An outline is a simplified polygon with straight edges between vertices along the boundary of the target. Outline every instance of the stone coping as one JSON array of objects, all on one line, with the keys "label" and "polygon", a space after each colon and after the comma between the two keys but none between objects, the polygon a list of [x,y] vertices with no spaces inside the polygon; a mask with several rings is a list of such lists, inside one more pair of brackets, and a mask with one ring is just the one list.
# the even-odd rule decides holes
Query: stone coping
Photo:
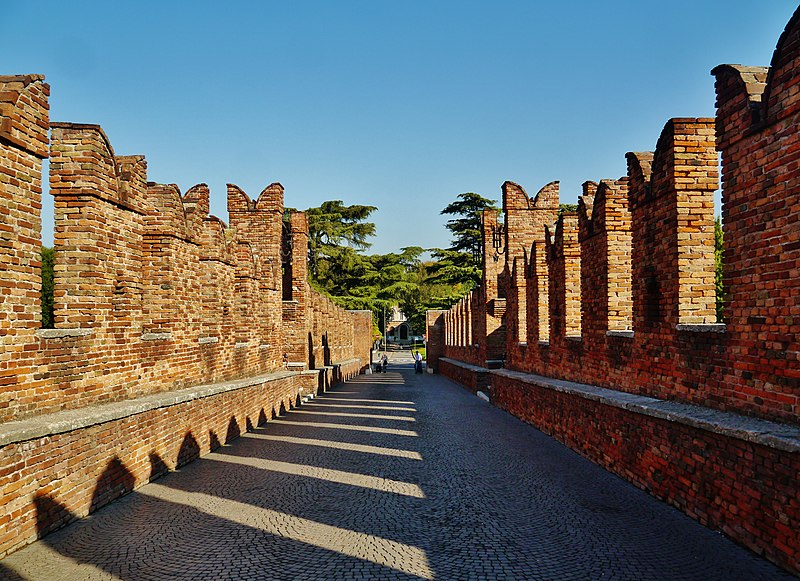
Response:
[{"label": "stone coping", "polygon": [[634,336],[634,330],[606,330],[606,336],[612,337],[633,338]]},{"label": "stone coping", "polygon": [[80,337],[89,336],[93,333],[93,329],[89,328],[71,328],[67,329],[37,329],[35,332],[36,337],[43,339],[58,339],[72,337]]},{"label": "stone coping", "polygon": [[611,406],[669,421],[681,423],[696,428],[780,450],[793,453],[800,453],[800,427],[679,402],[669,401],[614,390],[591,385],[583,384],[504,369],[490,371],[490,373],[520,382],[577,396]]},{"label": "stone coping", "polygon": [[443,361],[452,365],[458,367],[474,372],[483,372],[485,373],[491,371],[487,368],[483,367],[466,363],[461,361],[445,357],[440,357],[439,360],[441,362]]},{"label": "stone coping", "polygon": [[261,384],[280,380],[297,375],[295,372],[280,371],[249,378],[195,386],[162,393],[153,394],[134,399],[68,410],[0,424],[0,446],[26,441],[50,435],[64,433],[108,422],[122,419],[156,409],[185,403],[204,398]]},{"label": "stone coping", "polygon": [[727,329],[726,323],[707,323],[705,324],[676,324],[676,330],[681,332],[706,333],[725,333]]},{"label": "stone coping", "polygon": [[157,333],[146,333],[142,334],[141,339],[143,341],[168,341],[172,340],[172,332],[159,332]]}]

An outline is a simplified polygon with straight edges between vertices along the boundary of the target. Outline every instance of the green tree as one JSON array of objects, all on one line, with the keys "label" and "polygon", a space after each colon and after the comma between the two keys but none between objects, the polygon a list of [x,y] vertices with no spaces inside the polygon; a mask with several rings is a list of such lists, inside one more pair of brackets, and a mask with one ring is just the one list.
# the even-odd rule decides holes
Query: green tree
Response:
[{"label": "green tree", "polygon": [[351,265],[355,260],[354,255],[360,250],[366,250],[372,245],[366,240],[375,234],[375,224],[366,220],[378,208],[374,206],[356,205],[345,206],[341,200],[324,201],[319,207],[310,208],[305,211],[309,222],[309,268],[311,277],[321,282],[333,263],[339,262]]},{"label": "green tree", "polygon": [[450,247],[443,249],[432,249],[431,253],[436,260],[427,267],[431,284],[446,284],[466,287],[467,291],[479,285],[481,280],[482,272],[481,258],[483,241],[482,236],[482,211],[495,208],[496,200],[487,199],[475,193],[467,192],[458,195],[456,200],[448,205],[441,211],[442,215],[457,216],[446,223],[447,229],[451,231],[452,239]]},{"label": "green tree", "polygon": [[309,222],[309,243],[310,283],[318,291],[329,296],[343,308],[372,310],[380,328],[384,328],[383,314],[397,305],[405,315],[414,334],[425,333],[425,310],[433,308],[448,308],[480,282],[481,211],[494,203],[475,194],[463,194],[442,213],[462,216],[448,222],[448,228],[454,233],[453,247],[432,251],[438,260],[423,262],[425,250],[417,246],[406,247],[394,253],[368,255],[363,252],[370,247],[368,238],[375,234],[375,225],[366,220],[376,208],[370,206],[345,206],[342,201],[330,201],[306,211]]},{"label": "green tree", "polygon": [[480,257],[482,249],[482,212],[487,209],[495,209],[496,200],[487,199],[476,193],[469,192],[458,195],[456,200],[448,205],[441,211],[442,215],[458,216],[446,222],[446,228],[452,232],[452,241],[448,250],[466,253],[476,258],[476,263],[480,264]]},{"label": "green tree", "polygon": [[42,247],[41,252],[42,283],[41,292],[41,306],[42,328],[54,328],[54,271],[55,249],[47,247]]},{"label": "green tree", "polygon": [[324,202],[320,207],[306,209],[309,223],[309,246],[310,282],[315,289],[329,296],[343,308],[372,310],[382,329],[384,312],[418,294],[420,255],[425,251],[420,247],[403,248],[399,253],[365,255],[363,251],[371,247],[367,239],[375,234],[375,225],[367,220],[376,207],[357,205],[347,206],[340,200]]},{"label": "green tree", "polygon": [[716,302],[716,314],[717,322],[724,322],[724,305],[725,295],[723,283],[723,262],[724,258],[723,239],[723,232],[721,218],[717,217],[715,220],[715,227],[714,231],[715,239],[715,280]]}]

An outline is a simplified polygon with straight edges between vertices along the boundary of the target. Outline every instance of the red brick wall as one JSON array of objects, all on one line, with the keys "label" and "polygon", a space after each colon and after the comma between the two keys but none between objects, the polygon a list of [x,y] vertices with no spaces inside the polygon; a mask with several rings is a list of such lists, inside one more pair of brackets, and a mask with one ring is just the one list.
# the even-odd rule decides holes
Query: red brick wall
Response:
[{"label": "red brick wall", "polygon": [[439,358],[437,372],[442,374],[463,386],[473,393],[477,393],[479,391],[488,392],[489,386],[489,373],[487,368],[469,365],[467,366],[460,365],[452,359],[444,358]]},{"label": "red brick wall", "polygon": [[723,184],[722,200],[725,235],[725,282],[728,293],[725,315],[730,336],[728,381],[733,383],[741,407],[753,413],[770,413],[785,420],[797,422],[800,411],[800,287],[800,170],[797,165],[797,152],[800,147],[796,117],[800,104],[796,89],[800,76],[800,12],[796,12],[779,40],[768,74],[763,69],[724,65],[716,68],[718,147],[722,154]]},{"label": "red brick wall", "polygon": [[[184,463],[295,402],[298,395],[355,375],[368,363],[372,331],[371,313],[348,312],[309,292],[305,275],[307,227],[301,216],[293,216],[292,286],[303,293],[297,328],[315,330],[312,348],[333,366],[320,375],[283,371],[282,355],[287,343],[282,305],[283,187],[273,183],[254,201],[233,184],[228,186],[229,227],[209,214],[209,188],[203,183],[182,194],[175,185],[147,183],[147,164],[143,156],[117,156],[99,125],[48,123],[48,87],[41,76],[0,77],[0,265],[4,271],[0,285],[0,451],[0,556],[106,503],[177,464]],[[41,159],[50,155],[50,190],[55,199],[55,329],[40,329]],[[153,410],[142,397],[163,394],[164,400]],[[103,403],[114,408],[113,420],[99,415]],[[39,437],[25,436],[39,425],[52,426]],[[75,413],[88,420],[74,425]]]},{"label": "red brick wall", "polygon": [[796,527],[800,520],[798,477],[800,473],[800,455],[695,428],[675,422],[659,419],[534,385],[520,383],[509,378],[492,375],[492,402],[556,438],[588,458],[692,516],[703,524],[723,532],[751,549],[788,568],[800,572],[800,541]]},{"label": "red brick wall", "polygon": [[430,310],[426,312],[426,327],[427,331],[426,344],[426,361],[427,367],[439,372],[438,362],[444,351],[444,316],[447,311],[443,310]]},{"label": "red brick wall", "polygon": [[[509,323],[507,368],[520,371],[785,423],[792,434],[800,423],[800,276],[800,140],[795,119],[800,108],[800,9],[781,36],[770,69],[725,65],[715,68],[718,119],[675,118],[667,122],[653,152],[627,153],[628,175],[620,180],[589,184],[580,201],[577,222],[565,214],[554,229],[532,245],[526,277],[521,279],[518,255],[505,262]],[[723,439],[705,430],[673,425],[588,402],[574,396],[531,388],[511,379],[491,380],[494,402],[547,430],[611,469],[788,568],[799,572],[797,530],[800,525],[798,455],[732,438]],[[715,324],[713,264],[713,191],[718,187],[717,150],[721,152],[726,301],[724,325]],[[527,347],[519,344],[519,327],[511,328],[524,315],[527,319]],[[452,375],[470,386],[477,380],[461,368]],[[472,362],[452,349],[448,356]],[[565,340],[580,327],[580,339]],[[580,296],[580,314],[576,316],[575,297]],[[519,224],[523,238],[529,225]]]},{"label": "red brick wall", "polygon": [[[695,328],[678,327],[688,321],[710,323],[713,319],[713,209],[710,199],[716,185],[713,131],[710,120],[676,119],[666,124],[655,154],[628,154],[629,174],[625,180],[604,182],[581,197],[578,217],[565,213],[556,224],[555,233],[545,236],[545,254],[534,247],[523,289],[508,291],[511,299],[524,293],[531,308],[541,309],[541,273],[548,269],[548,335],[540,325],[541,315],[528,309],[528,344],[506,367],[615,389],[693,403],[730,411],[753,412],[769,419],[783,419],[774,409],[752,410],[732,390],[726,367],[726,346],[732,339],[717,326],[705,324]],[[632,327],[633,335],[618,336],[613,333]],[[632,209],[629,215],[625,198],[626,184]],[[530,341],[549,336],[549,345]]]},{"label": "red brick wall", "polygon": [[42,187],[41,179],[42,161],[48,154],[48,103],[49,87],[39,75],[22,76],[0,76],[0,194],[0,316],[0,421],[23,399],[25,405],[33,398],[35,386],[31,385],[37,372],[34,362],[36,345],[35,330],[41,326],[40,303],[40,221],[31,217],[40,215]]},{"label": "red brick wall", "polygon": [[[163,407],[85,428],[0,446],[0,488],[3,492],[3,502],[0,511],[0,556],[7,554],[68,523],[91,512],[172,469],[193,460],[238,436],[242,432],[271,418],[282,409],[292,408],[305,380],[296,374],[282,379],[181,404]],[[306,385],[306,393],[314,388]]]}]

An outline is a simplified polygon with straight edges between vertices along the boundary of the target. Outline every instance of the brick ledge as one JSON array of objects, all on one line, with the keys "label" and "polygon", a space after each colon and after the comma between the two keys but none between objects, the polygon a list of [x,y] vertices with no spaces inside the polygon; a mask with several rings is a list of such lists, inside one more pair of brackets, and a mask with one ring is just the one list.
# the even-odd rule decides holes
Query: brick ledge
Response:
[{"label": "brick ledge", "polygon": [[614,390],[591,385],[561,380],[515,371],[502,369],[488,371],[492,374],[540,387],[574,395],[633,412],[687,425],[714,433],[743,440],[792,453],[800,453],[800,427],[770,421],[679,402],[669,401]]},{"label": "brick ledge", "polygon": [[488,368],[479,366],[466,363],[459,360],[449,358],[445,357],[439,357],[439,362],[443,361],[455,366],[463,368],[469,371],[476,372],[488,372],[491,370]]},{"label": "brick ledge", "polygon": [[168,392],[153,394],[135,399],[63,411],[0,424],[0,446],[26,441],[46,436],[63,433],[121,419],[156,409],[181,404],[227,392],[233,391],[298,375],[294,372],[280,371],[249,378],[196,386]]}]

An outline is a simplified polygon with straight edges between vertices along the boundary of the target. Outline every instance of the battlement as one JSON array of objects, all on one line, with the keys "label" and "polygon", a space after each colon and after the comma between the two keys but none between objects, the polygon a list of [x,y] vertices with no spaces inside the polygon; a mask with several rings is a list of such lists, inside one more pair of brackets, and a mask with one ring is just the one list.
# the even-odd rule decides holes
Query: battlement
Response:
[{"label": "battlement", "polygon": [[[100,125],[48,122],[48,87],[41,76],[0,77],[0,263],[4,268],[0,299],[0,421],[7,428],[0,450],[0,486],[4,494],[0,519],[0,556],[66,523],[65,514],[83,516],[155,477],[219,446],[218,431],[234,438],[243,426],[251,427],[339,379],[346,379],[369,365],[372,327],[371,313],[351,313],[309,292],[307,278],[308,222],[302,214],[293,214],[288,235],[284,225],[283,186],[271,183],[254,202],[237,186],[227,186],[231,227],[209,213],[209,186],[200,183],[182,194],[177,185],[148,182],[145,156],[118,156]],[[50,157],[50,190],[55,202],[55,329],[40,329],[42,158]],[[299,343],[328,367],[315,374],[285,369],[284,354],[295,353]],[[101,474],[108,465],[124,463],[132,470],[123,484]],[[287,323],[281,299],[286,284],[293,295],[294,319]],[[36,500],[43,498],[61,509],[42,513]],[[289,264],[291,276],[284,281],[282,265]]]},{"label": "battlement", "polygon": [[[0,402],[0,422],[177,389],[195,383],[253,376],[281,368],[287,343],[282,316],[282,265],[288,258],[296,277],[286,283],[295,289],[307,284],[305,266],[308,225],[302,213],[292,217],[293,250],[287,254],[283,244],[283,186],[273,182],[254,200],[232,183],[227,187],[231,227],[209,213],[209,187],[200,183],[183,194],[177,185],[148,182],[145,156],[118,156],[100,125],[47,122],[47,87],[42,76],[0,77],[0,109],[3,113],[0,162],[10,169],[3,176],[28,174],[30,178],[3,189],[3,223],[13,243],[3,248],[15,277],[3,293],[3,352],[0,358],[5,385]],[[41,158],[50,155],[50,189],[55,201],[55,329],[39,334]],[[355,318],[330,303],[316,322],[318,333],[303,344],[336,343],[336,357],[345,361],[353,356]],[[312,311],[302,313],[310,326]]]},{"label": "battlement", "polygon": [[49,101],[50,90],[42,75],[18,75],[14,76],[0,76],[0,139],[41,159],[48,158]]},{"label": "battlement", "polygon": [[[494,225],[505,223],[505,243],[487,264],[483,286],[503,298],[504,370],[490,371],[488,358],[478,356],[493,339],[482,325],[492,301],[479,304],[485,311],[471,312],[467,296],[447,311],[429,313],[429,352],[435,353],[438,369],[471,390],[485,389],[495,404],[532,423],[612,471],[794,572],[800,571],[798,484],[796,475],[800,462],[796,448],[783,448],[772,440],[772,433],[796,434],[800,423],[800,301],[800,137],[796,121],[800,105],[800,9],[779,40],[770,68],[723,64],[716,68],[717,118],[675,118],[667,121],[652,152],[627,152],[627,175],[619,179],[584,182],[576,213],[558,213],[558,184],[548,183],[532,202],[518,184],[503,182],[504,216],[484,217],[484,248]],[[715,417],[730,425],[767,421],[767,433],[727,432],[717,422],[676,426],[675,415],[652,417],[632,401],[642,397],[656,407],[690,411],[693,417]],[[716,318],[714,192],[719,186],[718,151],[722,162],[722,226],[724,234],[724,322]]]}]

